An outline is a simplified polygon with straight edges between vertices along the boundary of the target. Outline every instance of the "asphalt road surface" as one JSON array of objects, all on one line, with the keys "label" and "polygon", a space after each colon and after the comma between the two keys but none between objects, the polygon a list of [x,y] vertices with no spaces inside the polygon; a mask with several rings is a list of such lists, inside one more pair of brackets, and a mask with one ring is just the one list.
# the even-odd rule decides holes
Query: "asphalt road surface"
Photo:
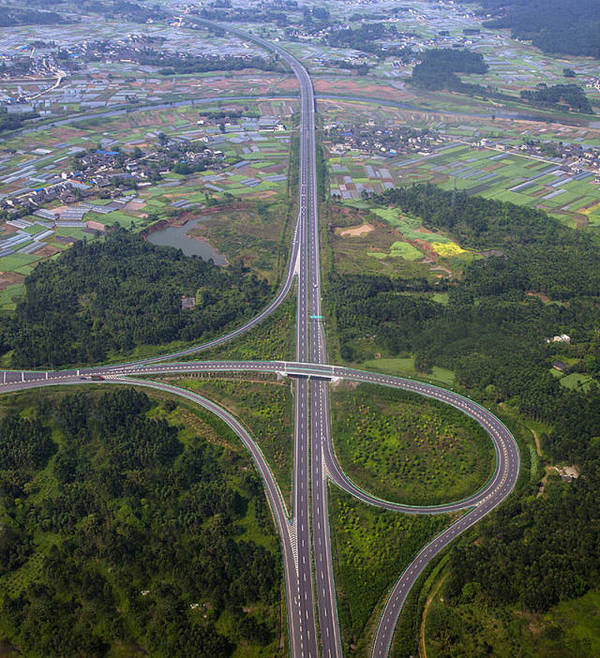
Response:
[{"label": "asphalt road surface", "polygon": [[[511,492],[517,481],[520,464],[517,444],[508,429],[490,412],[476,403],[454,392],[423,382],[342,367],[314,363],[221,361],[139,365],[52,372],[26,371],[1,371],[0,391],[7,392],[58,384],[129,383],[164,387],[158,383],[138,379],[149,375],[221,372],[273,373],[293,377],[305,383],[310,380],[311,386],[328,387],[327,380],[344,379],[399,388],[445,402],[469,415],[484,428],[492,440],[496,454],[496,470],[486,486],[469,498],[439,506],[403,506],[370,496],[351,483],[340,467],[335,456],[330,434],[322,432],[324,460],[313,460],[312,477],[320,480],[327,476],[334,482],[370,504],[409,513],[437,513],[472,509],[468,513],[448,528],[423,549],[403,573],[391,592],[381,617],[373,646],[373,656],[384,656],[388,654],[397,620],[408,592],[426,565],[456,537],[501,503]],[[300,553],[293,524],[282,522],[282,514],[276,500],[281,497],[265,472],[255,451],[249,448],[263,478],[275,519],[282,537],[286,576],[293,585],[287,588],[288,604],[310,618],[310,612],[306,606],[301,606],[301,596],[313,588],[308,575],[305,585],[299,580],[295,566]],[[311,656],[313,637],[306,632],[307,626],[303,624],[297,635],[289,631],[293,656]],[[308,469],[305,450],[299,454],[296,444],[295,467],[304,475]],[[326,535],[325,544],[316,554],[330,554],[330,544]],[[327,613],[335,620],[335,597]],[[326,510],[321,499],[321,511],[316,518],[327,517]],[[327,589],[318,602],[327,600]],[[332,637],[331,646],[335,646],[339,639]],[[328,577],[324,568],[322,582]],[[324,536],[317,532],[314,540]],[[300,617],[297,611],[291,619]],[[320,628],[332,628],[330,623]],[[304,397],[302,404],[306,408],[307,402]],[[302,506],[295,502],[294,507],[298,509]],[[328,409],[324,409],[323,416],[328,415]],[[241,438],[248,447],[248,439]],[[295,496],[301,495],[296,487]],[[303,415],[295,420],[299,424]],[[332,581],[329,588],[334,592]]]}]

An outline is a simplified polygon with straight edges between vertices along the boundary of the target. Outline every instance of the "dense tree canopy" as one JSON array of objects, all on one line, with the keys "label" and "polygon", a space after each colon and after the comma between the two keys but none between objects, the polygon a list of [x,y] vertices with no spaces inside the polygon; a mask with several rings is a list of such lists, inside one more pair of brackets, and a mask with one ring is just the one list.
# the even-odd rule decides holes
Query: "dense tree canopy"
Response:
[{"label": "dense tree canopy", "polygon": [[496,16],[487,24],[492,27],[510,28],[514,37],[525,40],[530,40],[545,52],[575,55],[584,55],[600,58],[600,3],[588,0],[478,0],[486,10],[491,10]]},{"label": "dense tree canopy", "polygon": [[580,596],[589,589],[597,587],[600,564],[598,549],[600,542],[600,452],[597,434],[600,423],[600,392],[596,390],[587,396],[571,395],[560,401],[553,432],[545,444],[555,458],[578,464],[583,476],[567,484],[560,482],[557,477],[548,484],[544,495],[537,498],[517,499],[505,505],[491,518],[483,523],[480,543],[463,546],[452,554],[452,580],[448,593],[457,597],[468,587],[479,590],[494,604],[520,604],[537,611],[545,611],[562,600]]},{"label": "dense tree canopy", "polygon": [[[269,286],[238,266],[223,268],[196,257],[187,257],[179,250],[151,245],[138,236],[119,229],[108,235],[105,240],[91,243],[79,242],[56,259],[41,263],[25,281],[26,293],[11,322],[5,324],[0,342],[4,351],[14,349],[13,364],[20,366],[61,365],[105,360],[110,352],[126,352],[138,345],[155,345],[176,340],[199,340],[253,315],[267,302]],[[194,309],[182,310],[181,299],[182,294],[197,296],[198,304]]]},{"label": "dense tree canopy", "polygon": [[[564,332],[576,338],[574,370],[600,376],[600,348],[597,331],[600,321],[600,254],[596,239],[566,227],[542,212],[460,193],[445,192],[431,185],[417,185],[388,191],[375,200],[397,206],[404,211],[421,217],[428,228],[446,230],[463,245],[492,251],[466,268],[463,280],[449,284],[449,300],[447,306],[416,294],[439,290],[439,284],[430,285],[424,280],[393,279],[385,276],[335,275],[328,290],[334,307],[343,359],[359,362],[381,351],[390,355],[414,353],[419,367],[427,372],[433,364],[454,370],[461,384],[482,394],[492,392],[500,400],[516,398],[524,412],[552,421],[559,400],[568,393],[548,371],[560,347],[547,345],[546,338]],[[554,303],[543,302],[548,296]]]},{"label": "dense tree canopy", "polygon": [[463,85],[457,73],[471,73],[482,74],[487,71],[488,67],[481,54],[464,49],[429,49],[420,55],[421,61],[412,69],[411,82],[417,86],[430,90],[445,89],[460,91],[473,91],[472,87],[479,87],[471,85]]},{"label": "dense tree canopy", "polygon": [[[279,560],[272,550],[240,536],[250,507],[263,543],[272,532],[266,503],[257,478],[237,453],[184,432],[167,417],[176,410],[177,404],[158,404],[131,388],[99,394],[79,393],[55,397],[42,396],[24,409],[21,402],[12,400],[0,425],[0,509],[4,510],[0,530],[0,612],[3,636],[28,656],[103,656],[116,646],[128,646],[155,656],[228,656],[240,644],[266,647],[274,639],[279,597]],[[215,623],[222,613],[228,617],[229,630],[217,630]],[[10,580],[18,568],[29,577]],[[204,426],[208,432],[222,432],[223,428]],[[273,605],[276,615],[264,614]]]},{"label": "dense tree canopy", "polygon": [[568,106],[572,110],[588,114],[593,113],[592,107],[582,88],[574,84],[560,84],[548,87],[545,85],[540,85],[536,90],[525,90],[521,92],[521,97],[534,103],[541,106],[548,107]]},{"label": "dense tree canopy", "polygon": [[421,217],[425,227],[450,231],[463,246],[479,249],[490,249],[509,248],[549,239],[561,245],[565,239],[574,240],[574,232],[562,227],[557,221],[550,218],[544,212],[510,203],[488,199],[478,196],[472,196],[463,191],[446,191],[431,184],[419,184],[405,187],[394,188],[372,198],[376,203],[393,205],[404,211]]}]

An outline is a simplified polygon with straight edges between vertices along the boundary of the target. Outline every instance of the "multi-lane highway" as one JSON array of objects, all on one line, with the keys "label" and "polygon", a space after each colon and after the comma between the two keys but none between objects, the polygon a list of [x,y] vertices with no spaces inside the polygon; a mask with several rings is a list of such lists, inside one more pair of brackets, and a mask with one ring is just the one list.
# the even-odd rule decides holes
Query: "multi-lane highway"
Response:
[{"label": "multi-lane highway", "polygon": [[[232,426],[249,449],[262,477],[282,540],[286,576],[288,580],[287,603],[296,613],[290,614],[290,639],[293,656],[315,655],[314,617],[309,607],[313,589],[310,571],[297,569],[298,563],[310,564],[310,552],[300,542],[311,521],[302,511],[306,503],[298,499],[309,494],[299,483],[305,481],[309,469],[306,445],[297,441],[295,447],[295,523],[288,522],[279,490],[259,450],[242,426],[215,405],[189,392],[164,384],[139,379],[153,375],[226,372],[269,373],[293,377],[305,386],[310,379],[311,387],[328,387],[328,380],[343,379],[398,388],[442,401],[464,412],[481,425],[491,438],[496,454],[496,467],[493,475],[483,488],[468,498],[442,505],[425,507],[402,505],[379,499],[357,488],[343,472],[336,458],[330,433],[317,423],[315,435],[320,437],[321,460],[312,459],[311,479],[321,481],[328,477],[339,486],[369,504],[408,513],[439,513],[471,509],[468,513],[438,536],[419,553],[395,585],[384,609],[375,638],[373,656],[387,656],[401,608],[410,589],[426,565],[456,537],[501,503],[513,489],[519,474],[519,455],[516,443],[508,429],[490,412],[476,403],[454,392],[423,382],[337,366],[307,362],[260,362],[222,361],[135,365],[64,371],[2,371],[3,391],[8,392],[37,387],[64,384],[95,383],[94,377],[103,377],[105,382],[142,384],[184,395],[215,412]],[[327,508],[321,496],[317,511],[313,502],[314,543],[320,536],[323,543],[321,550],[315,549],[315,569],[324,568],[319,580],[324,585],[330,577],[326,564],[316,558],[321,554],[324,560],[331,561],[331,550],[328,533],[317,525],[327,520]],[[331,579],[318,598],[321,633],[339,633],[336,615],[334,583]],[[304,394],[296,408],[297,434],[305,434],[307,399]],[[322,642],[333,651],[339,651],[339,635],[331,638],[331,643]],[[316,417],[329,426],[328,408],[323,408]],[[321,613],[322,606],[328,613]]]},{"label": "multi-lane highway", "polygon": [[516,483],[520,466],[518,447],[511,433],[501,421],[484,407],[457,393],[425,382],[339,366],[323,364],[279,361],[196,361],[176,363],[114,366],[64,371],[0,371],[0,391],[6,393],[26,389],[60,384],[117,383],[132,377],[138,379],[158,375],[182,375],[194,373],[258,373],[288,376],[300,381],[316,384],[327,384],[333,380],[347,380],[393,387],[441,401],[461,411],[472,418],[486,431],[495,449],[496,463],[493,475],[479,491],[464,499],[433,506],[404,505],[380,499],[357,487],[341,469],[333,448],[333,441],[329,433],[323,447],[326,475],[339,486],[366,503],[387,509],[414,514],[433,514],[458,511],[478,507],[487,507],[490,501],[496,504],[506,497]]},{"label": "multi-lane highway", "polygon": [[[278,46],[229,26],[219,26],[274,51],[290,65],[299,82],[301,107],[298,215],[286,278],[277,296],[263,312],[235,331],[207,343],[177,352],[132,363],[61,371],[0,371],[0,393],[45,386],[96,383],[131,383],[155,388],[188,398],[215,413],[235,431],[249,451],[263,480],[266,492],[281,539],[286,587],[290,649],[294,657],[342,656],[337,610],[328,513],[327,488],[329,480],[366,503],[405,513],[440,513],[472,508],[469,512],[426,546],[403,573],[388,598],[375,635],[372,652],[378,658],[388,654],[398,616],[409,590],[428,563],[458,535],[503,501],[513,489],[519,472],[519,456],[515,441],[504,425],[487,410],[456,393],[421,382],[336,366],[327,365],[326,341],[322,320],[315,134],[315,102],[310,76],[300,62]],[[431,507],[409,506],[379,499],[359,488],[346,476],[336,458],[330,430],[329,382],[334,379],[347,379],[400,388],[443,401],[471,416],[486,430],[496,449],[496,468],[493,476],[481,490],[467,499]],[[249,372],[272,373],[293,377],[295,382],[295,406],[293,504],[290,519],[278,486],[257,444],[238,421],[217,405],[195,394],[164,383],[139,379],[153,375],[191,372]],[[296,362],[171,362],[235,337],[256,325],[276,309],[291,289],[295,276],[298,282]]]}]

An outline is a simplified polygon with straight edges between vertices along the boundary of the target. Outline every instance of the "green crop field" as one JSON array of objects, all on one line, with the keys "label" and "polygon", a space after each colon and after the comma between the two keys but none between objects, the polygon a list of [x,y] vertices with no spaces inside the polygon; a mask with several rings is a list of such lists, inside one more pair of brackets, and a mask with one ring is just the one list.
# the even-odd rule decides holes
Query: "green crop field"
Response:
[{"label": "green crop field", "polygon": [[[362,362],[361,367],[363,368],[396,375],[432,381],[451,388],[455,382],[455,375],[453,371],[437,366],[433,366],[431,373],[423,373],[416,370],[414,357],[395,357],[387,358],[372,359]],[[448,303],[447,293],[436,293],[432,298],[440,303]],[[447,296],[440,298],[443,295]]]},{"label": "green crop field", "polygon": [[[585,223],[585,216],[577,211],[598,201],[599,190],[592,174],[581,180],[576,180],[573,174],[559,170],[560,164],[511,153],[507,154],[493,149],[476,150],[470,146],[465,145],[442,151],[438,156],[424,158],[401,168],[403,184],[419,181],[431,181],[446,189],[455,188],[498,200],[543,209],[564,221],[575,219]],[[397,164],[402,165],[402,160]]]},{"label": "green crop field", "polygon": [[25,288],[24,284],[14,284],[0,291],[0,310],[5,311],[10,311],[15,309],[16,303],[25,293]]},{"label": "green crop field", "polygon": [[0,272],[11,272],[35,262],[39,260],[39,256],[27,254],[13,254],[0,258]]}]

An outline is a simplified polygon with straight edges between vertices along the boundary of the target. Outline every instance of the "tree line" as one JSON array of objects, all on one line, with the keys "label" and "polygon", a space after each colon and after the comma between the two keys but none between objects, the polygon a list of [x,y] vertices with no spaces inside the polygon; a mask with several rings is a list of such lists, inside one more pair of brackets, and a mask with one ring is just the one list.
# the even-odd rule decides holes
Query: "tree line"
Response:
[{"label": "tree line", "polygon": [[[11,352],[11,362],[16,366],[60,366],[71,363],[87,363],[105,361],[110,354],[128,352],[140,345],[156,345],[177,341],[201,340],[255,315],[267,302],[271,291],[269,285],[237,264],[224,268],[196,257],[186,257],[181,251],[168,247],[157,247],[147,242],[140,236],[116,227],[104,240],[93,242],[79,241],[55,259],[42,263],[25,279],[25,297],[0,328],[0,353]],[[184,294],[198,296],[199,302],[195,308],[182,310],[181,298]]]},{"label": "tree line", "polygon": [[593,114],[593,110],[590,102],[582,88],[574,84],[560,84],[551,86],[540,85],[534,90],[523,90],[520,94],[522,98],[532,103],[545,107],[560,108],[561,105],[567,105],[570,109],[575,111],[589,114]]},{"label": "tree line", "polygon": [[546,52],[588,56],[600,58],[600,4],[586,0],[478,0],[485,10],[493,12],[494,18],[483,25],[493,28],[511,28],[513,38],[532,41],[534,45]]},{"label": "tree line", "polygon": [[251,68],[264,71],[286,71],[285,64],[276,57],[264,57],[256,55],[240,57],[231,55],[217,56],[170,55],[151,51],[150,54],[141,55],[139,59],[141,64],[147,65],[160,66],[159,73],[163,75],[188,74],[216,71],[237,71]]}]

